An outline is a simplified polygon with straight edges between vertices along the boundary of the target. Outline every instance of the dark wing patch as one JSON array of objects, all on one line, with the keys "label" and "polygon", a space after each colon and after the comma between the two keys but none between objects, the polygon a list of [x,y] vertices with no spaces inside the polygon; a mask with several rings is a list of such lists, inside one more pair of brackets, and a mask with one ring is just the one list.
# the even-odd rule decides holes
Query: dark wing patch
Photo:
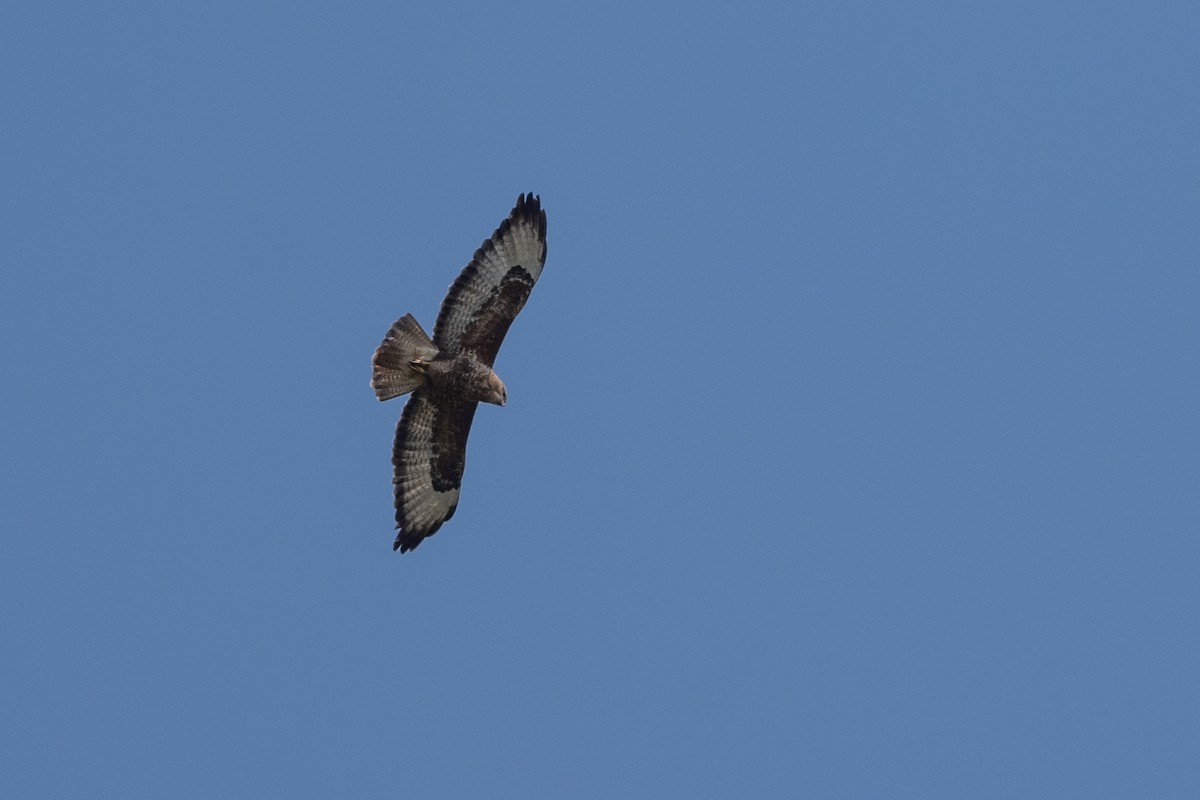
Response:
[{"label": "dark wing patch", "polygon": [[520,310],[541,273],[546,258],[546,216],[540,205],[540,199],[532,194],[522,194],[508,217],[476,251],[471,261],[458,275],[442,304],[433,331],[433,342],[446,353],[456,354],[469,344],[490,366],[513,319]]},{"label": "dark wing patch", "polygon": [[466,443],[477,404],[456,399],[425,386],[415,391],[405,406],[397,427],[393,452],[395,510],[398,533],[393,548],[406,552],[415,548],[423,539],[436,533],[442,524],[453,516],[457,506],[465,463]]},{"label": "dark wing patch", "polygon": [[494,363],[499,348],[509,328],[527,300],[534,285],[534,280],[522,266],[512,268],[504,277],[476,316],[471,319],[460,340],[460,351],[474,351],[479,359],[491,367]]}]

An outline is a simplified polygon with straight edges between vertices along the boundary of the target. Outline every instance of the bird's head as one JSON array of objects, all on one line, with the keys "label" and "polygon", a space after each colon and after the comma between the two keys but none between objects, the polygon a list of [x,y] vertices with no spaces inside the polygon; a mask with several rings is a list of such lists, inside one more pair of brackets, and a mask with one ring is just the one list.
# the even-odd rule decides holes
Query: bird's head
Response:
[{"label": "bird's head", "polygon": [[489,376],[486,386],[485,395],[481,401],[495,404],[499,406],[504,406],[507,400],[506,389],[503,383],[493,371]]}]

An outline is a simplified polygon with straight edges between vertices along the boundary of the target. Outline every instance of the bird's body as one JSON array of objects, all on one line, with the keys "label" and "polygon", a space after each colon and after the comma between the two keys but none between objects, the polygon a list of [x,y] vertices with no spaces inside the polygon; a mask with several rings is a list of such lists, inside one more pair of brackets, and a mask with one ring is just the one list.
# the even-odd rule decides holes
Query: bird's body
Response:
[{"label": "bird's body", "polygon": [[492,368],[499,346],[540,275],[546,254],[546,218],[535,195],[521,195],[509,216],[481,247],[456,279],[442,304],[431,340],[410,314],[395,322],[374,354],[372,386],[381,401],[412,392],[397,426],[393,455],[397,536],[393,548],[406,552],[434,533],[456,511],[465,461],[466,440],[478,402],[505,405],[506,389]]},{"label": "bird's body", "polygon": [[462,353],[452,357],[439,357],[428,363],[425,372],[429,385],[433,391],[475,402],[487,402],[502,406],[506,403],[506,390],[496,373],[472,353]]}]

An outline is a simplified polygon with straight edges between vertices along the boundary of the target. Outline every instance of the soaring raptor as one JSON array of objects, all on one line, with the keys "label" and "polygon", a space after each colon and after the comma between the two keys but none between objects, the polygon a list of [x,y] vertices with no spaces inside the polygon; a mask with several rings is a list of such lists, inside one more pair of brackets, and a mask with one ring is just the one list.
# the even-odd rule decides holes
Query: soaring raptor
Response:
[{"label": "soaring raptor", "polygon": [[546,216],[536,195],[521,194],[509,216],[479,248],[451,286],[442,303],[430,339],[410,313],[393,323],[374,355],[371,385],[382,402],[412,391],[398,423],[393,448],[395,518],[398,531],[393,547],[403,553],[415,548],[454,515],[459,499],[468,434],[478,402],[506,404],[506,388],[492,369],[501,342],[541,274],[546,255]]}]

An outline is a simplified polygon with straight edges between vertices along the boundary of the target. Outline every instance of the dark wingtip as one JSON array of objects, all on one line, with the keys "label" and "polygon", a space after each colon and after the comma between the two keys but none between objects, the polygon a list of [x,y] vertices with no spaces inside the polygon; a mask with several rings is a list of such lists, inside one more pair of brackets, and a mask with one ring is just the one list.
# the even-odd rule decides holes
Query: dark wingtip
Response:
[{"label": "dark wingtip", "polygon": [[531,216],[541,211],[540,202],[540,196],[534,194],[531,192],[519,194],[513,212],[520,212],[524,215]]},{"label": "dark wingtip", "polygon": [[[431,532],[419,533],[415,533],[410,531],[400,530],[393,544],[393,551],[399,550],[402,555],[413,550],[432,534]],[[432,532],[436,532],[436,528]]]},{"label": "dark wingtip", "polygon": [[536,222],[539,238],[544,243],[546,236],[546,215],[540,204],[540,196],[529,192],[519,195],[513,211],[510,215],[510,219],[523,218]]}]

